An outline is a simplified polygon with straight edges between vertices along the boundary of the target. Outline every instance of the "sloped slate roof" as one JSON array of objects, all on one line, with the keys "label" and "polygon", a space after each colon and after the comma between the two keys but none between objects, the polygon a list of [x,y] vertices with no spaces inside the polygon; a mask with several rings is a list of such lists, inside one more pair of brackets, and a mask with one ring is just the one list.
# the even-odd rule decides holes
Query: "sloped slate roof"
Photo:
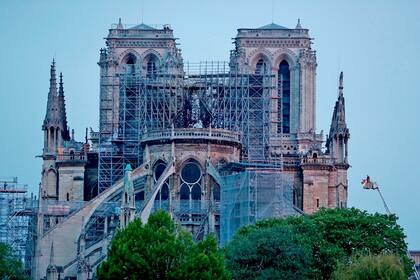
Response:
[{"label": "sloped slate roof", "polygon": [[143,23],[140,24],[135,26],[130,29],[148,30],[153,30],[157,29]]},{"label": "sloped slate roof", "polygon": [[274,23],[270,23],[272,24],[265,25],[261,27],[257,28],[260,29],[290,29],[288,28]]}]

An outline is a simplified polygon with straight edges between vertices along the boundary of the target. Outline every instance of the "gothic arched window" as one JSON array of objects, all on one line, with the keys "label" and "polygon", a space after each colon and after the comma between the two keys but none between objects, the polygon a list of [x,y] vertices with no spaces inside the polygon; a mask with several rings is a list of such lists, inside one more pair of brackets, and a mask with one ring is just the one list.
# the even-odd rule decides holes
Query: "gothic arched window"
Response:
[{"label": "gothic arched window", "polygon": [[132,74],[136,73],[135,72],[135,65],[137,60],[135,56],[133,54],[129,54],[125,57],[124,61],[125,61],[126,72]]},{"label": "gothic arched window", "polygon": [[278,97],[279,95],[278,104],[278,116],[279,120],[277,129],[279,133],[290,133],[290,71],[288,61],[284,60],[279,64],[278,75]]},{"label": "gothic arched window", "polygon": [[184,165],[181,171],[181,180],[180,199],[183,200],[196,201],[201,200],[201,190],[202,172],[199,163],[194,160],[188,160]]},{"label": "gothic arched window", "polygon": [[263,59],[259,59],[256,65],[255,74],[257,75],[261,75],[268,74],[269,72],[268,66],[267,62]]}]

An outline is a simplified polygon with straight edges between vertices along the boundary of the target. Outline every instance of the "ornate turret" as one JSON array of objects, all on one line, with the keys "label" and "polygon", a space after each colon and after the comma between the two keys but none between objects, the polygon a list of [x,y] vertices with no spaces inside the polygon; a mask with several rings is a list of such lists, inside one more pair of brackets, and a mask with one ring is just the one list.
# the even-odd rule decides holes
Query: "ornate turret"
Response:
[{"label": "ornate turret", "polygon": [[60,72],[60,76],[59,89],[57,94],[57,86],[56,77],[55,60],[53,60],[50,69],[50,87],[48,97],[46,115],[43,123],[42,130],[44,130],[44,153],[50,154],[56,153],[57,148],[63,146],[63,140],[70,140],[69,133],[67,122],[66,113],[64,92],[63,83],[63,77]]},{"label": "ornate turret", "polygon": [[346,124],[345,111],[345,102],[343,92],[343,73],[341,71],[339,81],[339,91],[338,100],[336,101],[332,118],[329,135],[326,142],[327,151],[334,159],[336,163],[347,163],[348,145],[348,139],[350,138],[350,134]]}]

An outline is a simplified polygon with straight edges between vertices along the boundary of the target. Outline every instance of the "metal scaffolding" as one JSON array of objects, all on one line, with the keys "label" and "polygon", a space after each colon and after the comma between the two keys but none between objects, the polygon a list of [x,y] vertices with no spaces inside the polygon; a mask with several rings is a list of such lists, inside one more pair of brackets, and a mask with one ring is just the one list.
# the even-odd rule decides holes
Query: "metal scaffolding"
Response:
[{"label": "metal scaffolding", "polygon": [[14,254],[24,265],[26,271],[30,273],[34,244],[34,236],[36,225],[36,212],[37,202],[33,196],[28,197],[27,190],[27,186],[18,183],[18,178],[16,177],[9,178],[0,176],[0,242],[10,245]]},{"label": "metal scaffolding", "polygon": [[243,74],[230,72],[228,63],[215,61],[184,65],[185,73],[181,75],[158,73],[151,76],[142,76],[138,70],[128,69],[123,73],[114,74],[101,80],[101,113],[104,117],[100,125],[100,135],[98,188],[99,193],[108,188],[123,176],[123,165],[129,163],[135,168],[142,163],[142,150],[140,145],[142,137],[146,132],[152,132],[172,128],[220,128],[241,133],[242,153],[242,160],[246,162],[259,163],[270,163],[280,167],[281,159],[271,158],[269,149],[270,131],[272,124],[270,117],[273,113],[277,100],[272,94],[275,87],[275,77],[270,74],[265,75]]},{"label": "metal scaffolding", "polygon": [[255,223],[256,221],[267,218],[282,217],[292,215],[297,215],[302,212],[293,205],[293,177],[289,174],[279,172],[279,170],[268,167],[261,166],[259,167],[246,167],[244,171],[222,177],[223,188],[221,194],[220,215],[221,219],[220,224],[221,228],[220,237],[220,241],[222,245],[230,241],[237,229],[243,226]]}]

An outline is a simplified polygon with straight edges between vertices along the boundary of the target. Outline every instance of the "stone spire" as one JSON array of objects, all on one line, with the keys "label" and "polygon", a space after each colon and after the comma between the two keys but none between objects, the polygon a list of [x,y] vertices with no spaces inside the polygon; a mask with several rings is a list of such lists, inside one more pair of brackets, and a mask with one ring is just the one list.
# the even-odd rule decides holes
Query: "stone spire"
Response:
[{"label": "stone spire", "polygon": [[57,280],[59,279],[58,274],[59,276],[59,273],[62,269],[55,264],[54,259],[54,244],[52,241],[51,245],[50,258],[49,264],[47,267],[46,276],[46,280]]},{"label": "stone spire", "polygon": [[57,102],[56,104],[57,89],[56,76],[55,61],[54,58],[50,67],[50,84],[48,96],[47,105],[46,115],[44,120],[43,129],[45,129],[48,125],[53,123],[55,119],[56,112],[57,106],[56,108]]},{"label": "stone spire", "polygon": [[69,141],[70,140],[69,129],[67,125],[66,108],[65,103],[65,99],[63,83],[63,76],[61,72],[60,73],[59,87],[58,98],[58,103],[59,121],[62,126],[62,136],[63,140]]},{"label": "stone spire", "polygon": [[53,60],[50,69],[50,87],[48,97],[46,115],[42,126],[42,130],[44,130],[44,152],[48,154],[55,153],[59,147],[63,147],[63,141],[67,141],[70,140],[69,130],[67,125],[67,121],[65,104],[65,100],[63,82],[63,77],[61,72],[60,75],[59,88],[57,93],[57,84],[56,77],[55,60]]},{"label": "stone spire", "polygon": [[51,243],[50,252],[50,259],[49,264],[51,265],[55,265],[54,260],[54,242]]},{"label": "stone spire", "polygon": [[339,92],[338,99],[336,102],[332,121],[332,125],[334,124],[335,128],[341,130],[346,128],[345,109],[345,103],[343,91],[344,87],[343,86],[343,72],[340,73],[339,82]]},{"label": "stone spire", "polygon": [[334,158],[340,162],[347,162],[347,143],[350,136],[349,131],[347,127],[345,113],[345,102],[343,90],[343,72],[341,72],[339,79],[339,92],[337,101],[336,101],[331,122],[329,135],[326,144],[328,152],[333,154]]}]

